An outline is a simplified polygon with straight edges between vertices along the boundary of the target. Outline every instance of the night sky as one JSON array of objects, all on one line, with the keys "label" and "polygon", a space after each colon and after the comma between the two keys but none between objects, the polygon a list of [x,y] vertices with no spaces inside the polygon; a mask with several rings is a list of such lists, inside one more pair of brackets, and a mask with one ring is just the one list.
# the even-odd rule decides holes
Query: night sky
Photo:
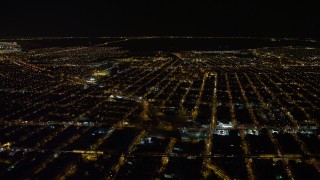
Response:
[{"label": "night sky", "polygon": [[209,36],[252,36],[303,37],[320,38],[320,17],[318,11],[318,6],[315,5],[316,1],[312,2],[304,1],[287,3],[275,3],[258,1],[254,3],[247,1],[211,0],[114,0],[96,1],[92,0],[84,2],[70,1],[66,2],[52,1],[49,0],[40,2],[32,1],[20,1],[6,0],[1,2],[0,20],[1,24],[0,33],[1,37],[10,36],[115,36],[152,35]]}]

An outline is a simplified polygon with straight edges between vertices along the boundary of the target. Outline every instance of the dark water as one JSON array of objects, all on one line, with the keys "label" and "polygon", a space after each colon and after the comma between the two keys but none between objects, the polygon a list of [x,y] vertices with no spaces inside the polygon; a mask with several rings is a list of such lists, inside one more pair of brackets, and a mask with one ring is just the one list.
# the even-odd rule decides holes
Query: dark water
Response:
[{"label": "dark water", "polygon": [[64,38],[60,39],[44,39],[20,40],[11,40],[17,42],[24,50],[28,50],[42,48],[61,47],[66,47],[85,46],[91,46],[107,42],[120,40],[120,38]]},{"label": "dark water", "polygon": [[[316,47],[320,47],[320,43],[303,40],[293,39],[278,39],[275,41],[271,41],[271,39],[263,38],[194,38],[138,38],[132,37],[127,41],[123,41],[111,43],[107,46],[115,46],[134,51],[174,51],[197,50],[239,50],[251,48],[272,47],[289,46]],[[107,42],[122,40],[121,38],[61,38],[57,39],[43,39],[21,40],[7,40],[10,41],[15,41],[19,43],[24,50],[36,49],[40,48],[61,47],[87,46],[91,46]]]},{"label": "dark water", "polygon": [[173,51],[196,50],[238,50],[252,48],[270,47],[291,46],[302,46],[319,47],[319,43],[300,40],[284,40],[272,41],[269,39],[242,38],[241,38],[152,38],[148,39],[130,39],[129,41],[125,41],[111,44],[114,46],[122,47],[129,50],[136,51]]}]

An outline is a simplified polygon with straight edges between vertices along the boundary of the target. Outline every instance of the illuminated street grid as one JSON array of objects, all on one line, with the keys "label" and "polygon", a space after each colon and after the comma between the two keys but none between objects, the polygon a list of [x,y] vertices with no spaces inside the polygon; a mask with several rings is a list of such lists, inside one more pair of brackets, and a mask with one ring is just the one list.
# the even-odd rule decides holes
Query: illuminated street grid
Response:
[{"label": "illuminated street grid", "polygon": [[20,179],[24,178],[53,179],[107,178],[112,179],[133,178],[140,179],[193,178],[248,179],[255,178],[264,179],[315,178],[320,176],[319,106],[320,102],[320,49],[307,47],[294,47],[290,46],[221,51],[201,51],[197,50],[140,52],[131,51],[118,46],[117,42],[131,41],[123,38],[118,40],[86,47],[53,47],[33,49],[24,52],[16,43],[2,43],[0,58],[0,178]]}]

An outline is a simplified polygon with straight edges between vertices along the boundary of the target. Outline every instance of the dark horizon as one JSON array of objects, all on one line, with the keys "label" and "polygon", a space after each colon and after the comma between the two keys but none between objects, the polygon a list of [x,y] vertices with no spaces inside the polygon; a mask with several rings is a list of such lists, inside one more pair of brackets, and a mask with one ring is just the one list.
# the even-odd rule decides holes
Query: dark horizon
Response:
[{"label": "dark horizon", "polygon": [[190,1],[147,1],[142,0],[132,2],[128,1],[86,2],[69,2],[59,3],[58,1],[40,2],[3,2],[3,9],[0,13],[0,19],[2,23],[0,31],[0,37],[29,36],[143,36],[224,36],[247,37],[284,37],[319,38],[320,22],[314,3],[300,3],[292,2],[289,4],[256,2],[250,3],[233,2],[229,1],[221,2],[204,1],[200,2]]}]

